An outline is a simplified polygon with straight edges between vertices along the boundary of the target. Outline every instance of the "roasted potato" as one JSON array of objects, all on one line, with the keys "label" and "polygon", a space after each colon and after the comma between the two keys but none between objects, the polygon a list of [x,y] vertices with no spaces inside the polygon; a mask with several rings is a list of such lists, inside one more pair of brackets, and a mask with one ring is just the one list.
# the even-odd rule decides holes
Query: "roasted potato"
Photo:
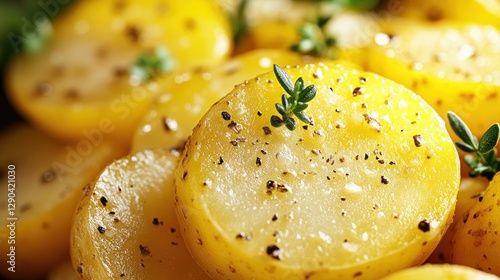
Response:
[{"label": "roasted potato", "polygon": [[74,267],[82,279],[209,279],[205,272],[198,267],[187,250],[182,238],[175,211],[174,200],[173,172],[179,155],[165,150],[158,149],[142,151],[128,156],[109,165],[94,182],[84,190],[84,195],[76,211],[71,234],[71,256]]},{"label": "roasted potato", "polygon": [[193,131],[175,173],[177,210],[185,242],[198,263],[215,279],[375,279],[404,268],[423,263],[436,246],[451,222],[459,185],[459,159],[443,121],[428,104],[415,94],[402,86],[375,74],[363,72],[347,65],[318,63],[284,68],[294,82],[301,76],[305,85],[316,85],[317,94],[306,109],[310,122],[297,125],[295,131],[271,126],[270,118],[278,113],[275,106],[286,93],[272,72],[260,75],[239,85],[210,109]]},{"label": "roasted potato", "polygon": [[[78,1],[63,14],[55,19],[53,25],[53,38],[43,51],[37,55],[22,53],[15,57],[6,71],[6,81],[8,97],[23,116],[35,125],[47,133],[64,140],[72,140],[85,138],[85,133],[94,129],[101,129],[109,139],[129,145],[135,127],[152,99],[159,90],[154,80],[140,82],[128,71],[142,54],[154,55],[155,51],[163,49],[169,53],[174,68],[180,71],[200,66],[206,67],[218,64],[228,56],[232,48],[228,23],[211,0],[180,1],[170,0],[166,1],[152,0],[140,1],[108,1],[91,0]],[[109,127],[103,128],[103,122],[109,123]]]},{"label": "roasted potato", "polygon": [[500,239],[498,233],[500,230],[500,225],[498,222],[500,215],[500,201],[498,197],[500,186],[500,173],[497,173],[482,195],[478,197],[475,204],[466,214],[463,220],[459,221],[456,227],[456,231],[454,235],[451,262],[457,264],[466,265],[480,270],[500,276],[500,268],[499,264],[500,256]]},{"label": "roasted potato", "polygon": [[132,143],[132,151],[161,147],[168,148],[183,148],[187,137],[191,134],[192,130],[201,118],[213,104],[233,89],[235,85],[246,79],[252,78],[259,74],[270,70],[273,64],[299,64],[312,61],[315,59],[284,50],[265,50],[261,49],[238,55],[218,66],[208,70],[198,70],[186,72],[171,76],[160,82],[163,93],[157,98],[143,118],[134,135]]},{"label": "roasted potato", "polygon": [[2,169],[0,196],[5,199],[0,200],[0,218],[8,224],[0,227],[0,251],[6,253],[0,255],[1,266],[0,277],[10,279],[26,279],[41,278],[61,261],[69,257],[69,240],[72,216],[80,196],[82,187],[93,179],[107,164],[126,153],[99,139],[94,142],[85,140],[72,144],[64,144],[57,142],[27,125],[16,125],[4,131],[0,137],[0,165]]}]

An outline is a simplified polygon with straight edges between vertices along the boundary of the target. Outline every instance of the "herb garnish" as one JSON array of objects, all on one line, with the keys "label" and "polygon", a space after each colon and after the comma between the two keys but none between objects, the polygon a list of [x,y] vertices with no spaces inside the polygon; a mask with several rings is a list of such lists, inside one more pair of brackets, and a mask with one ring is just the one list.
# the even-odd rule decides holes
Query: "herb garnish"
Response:
[{"label": "herb garnish", "polygon": [[273,127],[279,127],[284,124],[289,130],[293,131],[296,127],[296,122],[292,115],[294,115],[303,122],[309,124],[311,121],[308,115],[304,111],[308,106],[307,102],[311,101],[316,95],[317,89],[315,85],[310,85],[305,87],[303,78],[299,77],[293,85],[291,79],[285,71],[274,63],[274,72],[278,81],[289,96],[288,98],[284,93],[281,99],[282,103],[276,103],[275,106],[276,110],[281,114],[281,119],[279,116],[273,115],[270,120]]},{"label": "herb garnish", "polygon": [[491,181],[493,177],[500,169],[500,158],[497,158],[497,149],[495,148],[499,141],[500,135],[500,126],[497,122],[488,128],[479,141],[472,133],[466,124],[453,112],[448,112],[448,119],[452,128],[455,133],[463,142],[456,142],[456,145],[459,149],[468,153],[475,153],[475,155],[471,154],[464,155],[464,162],[473,170],[468,174],[472,177],[482,176]]},{"label": "herb garnish", "polygon": [[298,32],[301,38],[299,42],[291,46],[291,50],[296,52],[333,59],[336,58],[336,53],[334,48],[336,44],[335,38],[327,34],[327,33],[324,29],[324,27],[331,17],[327,16],[328,17],[318,17],[315,21],[311,22],[307,22],[299,27]]},{"label": "herb garnish", "polygon": [[147,54],[141,54],[130,68],[130,73],[134,79],[141,83],[146,82],[150,80],[155,76],[161,73],[166,73],[171,72],[174,68],[175,64],[173,60],[168,51],[164,48],[158,48],[153,55]]}]

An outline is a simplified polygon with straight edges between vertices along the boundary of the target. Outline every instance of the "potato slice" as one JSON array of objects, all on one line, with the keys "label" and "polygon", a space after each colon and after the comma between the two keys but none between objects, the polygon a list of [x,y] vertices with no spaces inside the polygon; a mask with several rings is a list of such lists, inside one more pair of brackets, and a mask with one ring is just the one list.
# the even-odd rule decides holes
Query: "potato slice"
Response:
[{"label": "potato slice", "polygon": [[340,64],[320,64],[285,68],[293,80],[303,77],[306,85],[315,84],[318,89],[317,97],[311,101],[306,111],[313,119],[313,124],[300,125],[295,131],[288,131],[285,127],[271,128],[270,116],[278,114],[274,106],[285,92],[272,73],[264,74],[241,84],[212,107],[196,127],[184,151],[182,161],[176,171],[176,190],[178,202],[178,214],[186,243],[197,261],[214,279],[345,279],[353,277],[360,279],[375,279],[396,270],[422,263],[434,249],[451,221],[459,185],[459,162],[457,153],[442,121],[432,108],[413,92],[385,78]]},{"label": "potato slice", "polygon": [[166,279],[209,279],[207,275],[197,266],[187,250],[182,239],[175,211],[174,201],[173,171],[178,158],[178,153],[173,154],[164,149],[142,151],[119,160],[108,166],[93,184],[88,187],[76,213],[71,236],[71,254],[73,265],[83,279]]},{"label": "potato slice", "polygon": [[168,148],[174,148],[183,147],[187,138],[195,126],[210,107],[242,81],[254,77],[259,74],[270,70],[274,62],[279,65],[288,64],[300,64],[312,61],[314,59],[284,50],[255,50],[237,56],[217,67],[207,70],[199,70],[182,73],[167,78],[160,83],[164,93],[158,97],[146,114],[135,132],[132,144],[132,151],[161,147]]},{"label": "potato slice", "polygon": [[15,106],[26,118],[45,131],[64,140],[82,139],[86,130],[101,129],[109,137],[113,136],[116,140],[129,144],[135,127],[153,97],[159,90],[154,82],[138,85],[130,79],[129,68],[142,53],[152,54],[158,48],[167,48],[179,72],[193,67],[216,65],[226,58],[231,50],[231,36],[227,22],[213,2],[209,0],[179,1],[174,0],[162,1],[158,0],[134,1],[129,0],[111,1],[89,0],[91,1],[78,1],[54,21],[54,32],[53,39],[43,52],[37,55],[21,54],[14,59],[6,71],[9,96]]},{"label": "potato slice", "polygon": [[[79,199],[82,187],[94,178],[107,164],[125,153],[105,142],[90,142],[90,140],[83,140],[75,144],[61,144],[26,125],[18,125],[5,130],[0,137],[0,148],[1,184],[6,187],[0,188],[0,217],[6,224],[0,228],[0,251],[5,252],[0,255],[0,275],[7,278],[28,279],[40,278],[60,262],[69,257],[69,239],[72,215]],[[7,269],[14,266],[15,274]]]},{"label": "potato slice", "polygon": [[418,1],[408,0],[396,1],[386,1],[386,5],[382,6],[381,10],[393,16],[396,15],[408,18],[431,21],[447,20],[460,21],[472,23],[490,24],[500,28],[500,2],[497,0],[478,0],[444,1],[422,0]]},{"label": "potato slice", "polygon": [[488,185],[489,181],[483,177],[469,178],[471,177],[463,177],[461,180],[459,191],[457,198],[457,203],[454,214],[453,222],[448,229],[445,235],[444,235],[436,249],[426,261],[429,263],[451,263],[453,249],[453,240],[458,224],[462,222],[464,218],[468,215],[468,211],[472,208]]},{"label": "potato slice", "polygon": [[493,123],[497,122],[500,117],[499,111],[495,109],[500,107],[500,71],[497,66],[500,62],[500,32],[491,26],[469,25],[454,23],[427,24],[421,22],[392,20],[382,26],[381,32],[375,35],[373,44],[370,49],[367,69],[389,78],[406,86],[422,96],[445,119],[448,111],[454,111],[468,124],[474,135],[480,136]]},{"label": "potato slice", "polygon": [[382,280],[414,280],[429,279],[452,280],[462,280],[466,279],[471,280],[498,280],[499,278],[492,274],[487,273],[465,266],[444,264],[438,265],[432,265],[428,264],[420,267],[416,267],[403,270],[392,274],[388,276],[381,279]]},{"label": "potato slice", "polygon": [[[374,41],[368,52],[367,69],[389,78],[408,87],[420,95],[445,119],[448,111],[454,111],[467,123],[474,135],[479,138],[490,125],[500,119],[500,82],[500,71],[498,67],[500,60],[500,32],[492,26],[470,25],[455,23],[439,23],[434,24],[419,22],[393,19],[382,25],[381,32],[374,36]],[[464,177],[469,172],[469,168],[463,163],[462,168]],[[452,137],[455,141],[459,140],[453,132]],[[448,124],[448,130],[452,131]]]},{"label": "potato slice", "polygon": [[500,173],[497,173],[484,192],[477,200],[474,206],[468,212],[465,218],[457,224],[453,242],[452,261],[454,263],[470,266],[500,276],[500,269],[499,265],[500,257],[500,238],[498,234],[500,230],[500,225],[498,222],[500,215],[500,202],[498,198],[500,187]]}]

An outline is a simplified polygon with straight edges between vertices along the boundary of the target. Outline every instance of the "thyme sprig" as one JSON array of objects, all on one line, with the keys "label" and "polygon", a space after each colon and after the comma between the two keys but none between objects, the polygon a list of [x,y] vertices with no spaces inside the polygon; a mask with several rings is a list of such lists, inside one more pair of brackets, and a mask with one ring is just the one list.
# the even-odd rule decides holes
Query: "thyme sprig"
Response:
[{"label": "thyme sprig", "polygon": [[453,112],[448,112],[448,118],[451,127],[455,133],[463,142],[456,142],[456,146],[461,150],[468,153],[475,153],[473,154],[467,154],[463,157],[465,162],[471,169],[470,176],[473,177],[481,176],[486,178],[491,181],[493,177],[500,169],[500,158],[497,158],[497,152],[496,145],[498,144],[500,136],[500,125],[496,123],[489,127],[479,140],[473,135],[469,128],[459,116]]},{"label": "thyme sprig", "polygon": [[335,59],[337,55],[335,50],[336,40],[333,36],[329,35],[324,28],[326,24],[332,17],[328,16],[326,17],[318,17],[313,21],[305,23],[299,27],[298,31],[300,38],[299,42],[291,46],[291,50],[299,53],[322,57],[331,59]]},{"label": "thyme sprig", "polygon": [[291,79],[285,71],[274,63],[274,72],[278,81],[288,95],[288,97],[283,93],[281,100],[281,104],[276,102],[275,107],[279,114],[280,113],[281,117],[274,115],[270,119],[272,127],[281,127],[283,124],[291,131],[295,130],[297,123],[293,116],[295,116],[301,121],[308,124],[312,121],[310,118],[304,111],[308,106],[308,102],[315,98],[317,90],[316,85],[308,85],[306,88],[302,77],[298,77],[294,85]]},{"label": "thyme sprig", "polygon": [[130,67],[130,73],[132,76],[132,78],[140,83],[144,83],[150,80],[155,76],[162,73],[167,73],[173,71],[175,67],[175,63],[173,59],[169,53],[165,48],[157,48],[154,54],[141,54]]}]

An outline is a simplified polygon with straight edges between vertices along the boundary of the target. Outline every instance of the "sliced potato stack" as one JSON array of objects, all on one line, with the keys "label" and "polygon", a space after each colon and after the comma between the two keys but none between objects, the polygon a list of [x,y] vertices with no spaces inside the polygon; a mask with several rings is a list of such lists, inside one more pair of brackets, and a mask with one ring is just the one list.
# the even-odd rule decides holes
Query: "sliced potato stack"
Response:
[{"label": "sliced potato stack", "polygon": [[264,74],[239,85],[210,109],[195,129],[187,145],[176,174],[177,209],[186,243],[197,261],[214,279],[374,279],[408,266],[421,264],[433,250],[448,227],[455,205],[459,182],[459,159],[443,122],[431,107],[414,93],[387,79],[340,64],[312,64],[286,68],[293,82],[302,76],[306,85],[316,84],[318,96],[310,102],[306,112],[313,120],[311,124],[300,124],[293,132],[284,127],[274,128],[270,123],[271,116],[279,114],[274,107],[285,93],[272,72]]},{"label": "sliced potato stack", "polygon": [[500,182],[500,173],[497,173],[482,195],[478,197],[476,202],[465,215],[465,217],[457,223],[453,240],[452,263],[455,263],[472,267],[500,276],[500,268],[498,264],[500,257],[500,237],[499,239],[500,225],[498,222],[500,218],[500,202],[499,198]]},{"label": "sliced potato stack", "polygon": [[168,148],[182,148],[187,138],[200,119],[213,104],[233,89],[235,85],[246,79],[252,78],[261,73],[269,71],[274,63],[281,65],[286,63],[297,64],[311,62],[312,58],[304,56],[284,50],[269,50],[261,49],[239,55],[216,67],[209,70],[198,70],[185,72],[170,76],[160,82],[163,93],[157,97],[149,110],[144,116],[134,135],[132,143],[132,151],[161,147]]},{"label": "sliced potato stack", "polygon": [[[69,239],[72,216],[81,194],[81,189],[89,182],[110,162],[124,154],[108,143],[104,142],[83,140],[75,144],[68,145],[59,143],[42,134],[31,127],[24,125],[19,125],[4,131],[0,137],[0,165],[2,169],[0,196],[0,217],[5,223],[0,229],[0,250],[5,253],[0,254],[1,268],[0,275],[4,278],[31,279],[40,278],[60,262],[69,257]],[[13,251],[14,257],[15,273],[11,273],[8,269]],[[7,173],[10,169],[14,171],[14,175]],[[13,198],[12,202],[6,198]]]},{"label": "sliced potato stack", "polygon": [[500,60],[500,31],[490,26],[454,23],[438,23],[432,24],[403,20],[399,21],[395,20],[383,24],[381,32],[374,36],[374,42],[368,55],[368,70],[375,72],[403,84],[422,96],[445,119],[448,111],[453,111],[459,115],[471,129],[474,135],[479,136],[493,123],[497,122],[500,118],[500,89],[500,71],[498,67]]},{"label": "sliced potato stack", "polygon": [[179,154],[172,154],[165,149],[143,151],[119,160],[108,166],[93,184],[89,185],[77,210],[73,225],[71,239],[71,254],[73,265],[83,279],[184,279],[201,280],[210,278],[196,264],[190,255],[182,239],[175,211],[174,200],[173,171]]},{"label": "sliced potato stack", "polygon": [[226,58],[231,50],[230,31],[227,23],[211,0],[177,1],[173,0],[163,1],[156,0],[136,1],[106,1],[92,0],[90,1],[78,1],[62,15],[56,19],[53,25],[54,33],[53,37],[42,53],[34,55],[22,54],[16,56],[6,71],[9,96],[15,106],[26,118],[45,131],[62,139],[82,139],[86,130],[99,129],[105,124],[111,123],[113,127],[106,132],[107,137],[113,136],[116,141],[129,143],[135,127],[151,100],[160,90],[154,81],[138,84],[129,73],[129,68],[143,54],[154,55],[156,50],[165,48],[171,57],[176,69],[180,70],[198,66],[213,66]]}]

